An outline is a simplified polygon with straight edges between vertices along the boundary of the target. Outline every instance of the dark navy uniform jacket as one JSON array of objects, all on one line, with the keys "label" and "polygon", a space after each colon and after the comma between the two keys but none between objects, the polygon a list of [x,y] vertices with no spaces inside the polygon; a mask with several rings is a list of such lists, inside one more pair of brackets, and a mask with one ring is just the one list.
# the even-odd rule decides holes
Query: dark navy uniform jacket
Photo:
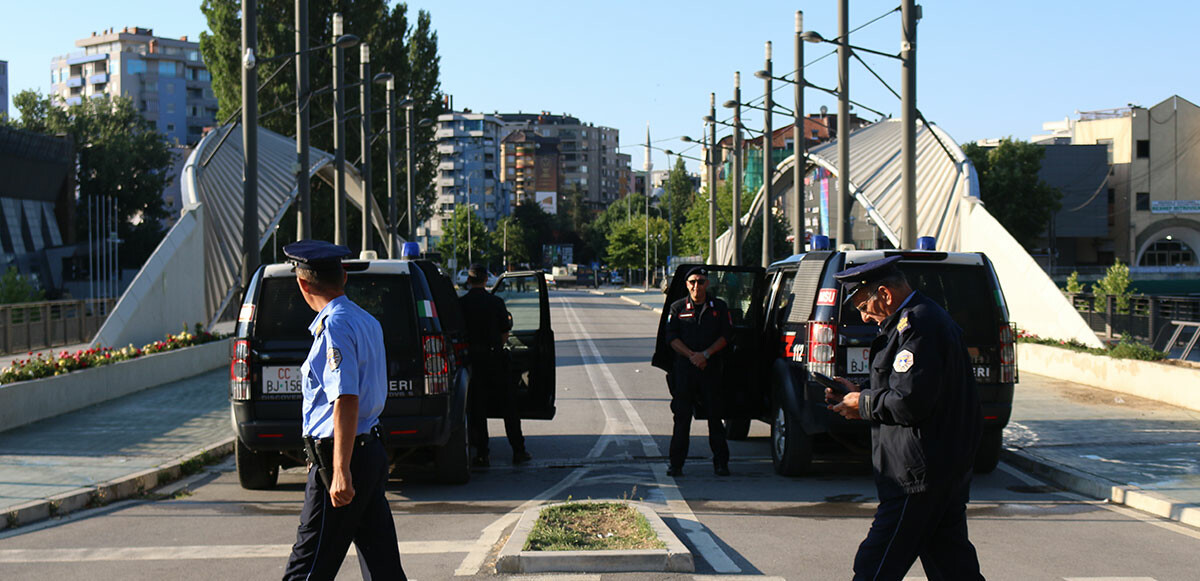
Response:
[{"label": "dark navy uniform jacket", "polygon": [[469,356],[474,363],[490,363],[492,358],[488,356],[504,348],[501,339],[503,333],[511,330],[512,322],[503,300],[481,288],[473,288],[458,299],[463,312],[470,348]]},{"label": "dark navy uniform jacket", "polygon": [[[709,295],[703,303],[694,304],[689,296],[675,301],[670,307],[665,330],[665,341],[668,346],[675,339],[681,339],[688,348],[694,351],[702,351],[708,348],[720,337],[725,337],[727,341],[732,341],[732,323],[731,316],[725,302]],[[726,350],[722,348],[714,357],[721,355]]]},{"label": "dark navy uniform jacket", "polygon": [[939,483],[956,482],[971,470],[981,434],[982,414],[969,357],[960,328],[941,307],[915,291],[910,300],[881,324],[880,334],[872,343],[870,354],[871,369],[869,386],[862,391],[859,402],[861,416],[873,422],[873,463],[881,499],[927,491]]}]

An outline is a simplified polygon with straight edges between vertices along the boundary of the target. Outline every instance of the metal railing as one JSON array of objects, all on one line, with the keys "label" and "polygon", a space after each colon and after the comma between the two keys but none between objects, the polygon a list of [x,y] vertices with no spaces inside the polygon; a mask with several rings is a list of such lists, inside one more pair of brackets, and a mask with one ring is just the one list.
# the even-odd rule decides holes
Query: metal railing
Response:
[{"label": "metal railing", "polygon": [[1115,296],[1106,296],[1100,308],[1096,307],[1095,296],[1091,293],[1067,294],[1072,304],[1096,334],[1109,341],[1125,336],[1129,336],[1150,345],[1156,349],[1170,353],[1176,347],[1180,337],[1174,332],[1180,323],[1200,322],[1200,298],[1135,295],[1129,297],[1127,305],[1122,307]]},{"label": "metal railing", "polygon": [[34,302],[0,305],[0,352],[5,354],[25,352],[67,345],[90,342],[116,303],[115,299],[109,298]]}]

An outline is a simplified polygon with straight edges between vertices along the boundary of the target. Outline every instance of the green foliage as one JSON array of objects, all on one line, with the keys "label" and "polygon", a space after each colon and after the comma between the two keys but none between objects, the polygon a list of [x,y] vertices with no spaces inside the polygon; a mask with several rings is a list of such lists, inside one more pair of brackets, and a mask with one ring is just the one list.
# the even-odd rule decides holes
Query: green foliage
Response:
[{"label": "green foliage", "polygon": [[[615,223],[608,236],[608,264],[610,268],[629,268],[640,269],[645,268],[647,253],[646,223],[644,218]],[[665,219],[654,217],[649,219],[649,259],[651,268],[666,265],[669,244],[668,238],[669,224]]]},{"label": "green foliage", "polygon": [[1120,359],[1133,359],[1149,361],[1158,361],[1166,358],[1167,354],[1140,343],[1128,336],[1122,337],[1117,345],[1104,348],[1091,348],[1073,339],[1067,340],[1044,338],[1023,332],[1018,332],[1017,342],[1030,343],[1052,346],[1100,356],[1107,356]]},{"label": "green foliage", "polygon": [[38,288],[26,277],[20,274],[16,267],[9,267],[5,273],[0,277],[0,304],[9,304],[39,301],[44,299],[44,291]]},{"label": "green foliage", "polygon": [[995,147],[986,147],[973,143],[964,144],[963,151],[974,165],[979,177],[982,198],[989,213],[997,219],[1016,240],[1026,247],[1031,247],[1045,231],[1054,212],[1061,208],[1061,193],[1041,180],[1038,175],[1045,150],[1039,145],[1007,138]]},{"label": "green foliage", "polygon": [[624,503],[569,503],[543,509],[530,532],[523,550],[559,551],[568,550],[660,549],[665,546],[655,533],[647,520],[639,511]]},{"label": "green foliage", "polygon": [[1130,298],[1134,291],[1130,289],[1131,281],[1129,267],[1117,259],[1108,269],[1105,276],[1092,285],[1092,291],[1094,295],[1094,309],[1099,312],[1106,312],[1108,303],[1107,296],[1115,296],[1116,309],[1118,313],[1128,313]]},{"label": "green foliage", "polygon": [[508,264],[519,264],[532,262],[527,245],[523,242],[528,236],[525,227],[512,216],[508,216],[499,220],[496,230],[491,233],[490,246],[499,252],[502,260],[506,258]]},{"label": "green foliage", "polygon": [[1079,281],[1079,275],[1077,271],[1073,271],[1067,279],[1066,288],[1066,292],[1072,294],[1077,294],[1082,292],[1083,288],[1082,284]]},{"label": "green foliage", "polygon": [[[33,91],[23,91],[13,99],[22,116],[17,128],[46,133],[68,135],[72,140],[79,159],[76,176],[79,194],[76,215],[87,217],[87,200],[100,196],[113,196],[117,199],[118,235],[124,242],[120,254],[121,267],[138,269],[149,256],[165,233],[159,221],[170,217],[161,194],[171,179],[172,153],[163,136],[150,128],[128,97],[86,98],[80,104],[65,108],[57,106],[50,98]],[[87,219],[76,219],[76,235],[86,238],[89,225]]]},{"label": "green foliage", "polygon": [[[708,220],[709,206],[706,190],[696,195],[694,203],[688,208],[685,221],[682,227],[682,247],[678,252],[684,255],[702,255],[707,261],[708,245]],[[772,231],[770,260],[776,260],[791,255],[791,246],[787,239],[792,227],[783,215],[773,212],[771,216]],[[759,264],[761,259],[762,236],[760,215],[756,215],[749,227],[743,230],[743,239],[741,257],[741,264]],[[730,182],[726,181],[717,188],[716,233],[718,237],[727,230],[732,222],[732,190]],[[748,196],[742,196],[741,200],[742,216],[748,210],[753,199]]]},{"label": "green foliage", "polygon": [[[332,13],[343,13],[345,33],[357,35],[370,49],[372,74],[390,71],[395,77],[395,93],[398,99],[410,95],[414,102],[413,122],[435,118],[445,111],[441,91],[437,33],[432,28],[429,12],[419,10],[414,23],[406,3],[391,5],[383,0],[358,0],[354,2],[312,0],[309,10],[310,46],[316,46],[332,41]],[[224,121],[241,106],[240,0],[202,0],[200,7],[211,32],[201,32],[200,49],[212,77],[212,86],[220,107],[217,121]],[[260,126],[288,136],[295,136],[294,106],[296,81],[294,61],[289,60],[260,66],[259,75],[260,88],[258,103],[260,112],[280,111],[259,119]],[[294,0],[258,0],[258,54],[263,58],[295,52]],[[418,221],[429,218],[436,193],[432,186],[438,161],[436,151],[420,144],[433,144],[435,127],[417,127],[415,133],[417,190],[414,199]],[[320,180],[313,185],[313,237],[332,240],[332,189]],[[371,149],[373,193],[381,208],[386,208],[387,154],[382,139]],[[314,91],[329,84],[332,78],[332,50],[312,53],[309,61],[311,86]],[[314,125],[332,118],[332,95],[324,94],[310,100],[310,118]],[[361,159],[360,120],[347,121],[347,162]],[[310,142],[313,147],[333,152],[331,122],[311,130]],[[359,82],[359,48],[344,50],[345,83]],[[385,108],[385,86],[373,85],[371,109],[377,111]],[[294,239],[296,220],[284,218],[279,233],[284,239]],[[359,232],[360,212],[348,211],[346,231]],[[347,109],[359,106],[359,88],[347,90]],[[403,111],[395,113],[400,147],[404,147]],[[383,114],[373,116],[373,131],[384,130],[386,120]],[[406,168],[402,161],[394,180],[404,185]],[[269,84],[265,80],[278,69],[282,70]],[[347,236],[354,245],[359,237]]]},{"label": "green foliage", "polygon": [[663,198],[660,202],[666,213],[665,217],[669,220],[677,236],[680,234],[682,226],[685,222],[688,209],[695,203],[696,197],[692,182],[688,174],[683,159],[678,157],[664,184],[664,191]]},{"label": "green foliage", "polygon": [[493,258],[491,246],[492,236],[481,218],[465,204],[458,204],[448,225],[444,225],[444,233],[437,245],[437,249],[447,261],[449,257],[455,257],[459,268],[467,268],[471,262],[485,263]]}]

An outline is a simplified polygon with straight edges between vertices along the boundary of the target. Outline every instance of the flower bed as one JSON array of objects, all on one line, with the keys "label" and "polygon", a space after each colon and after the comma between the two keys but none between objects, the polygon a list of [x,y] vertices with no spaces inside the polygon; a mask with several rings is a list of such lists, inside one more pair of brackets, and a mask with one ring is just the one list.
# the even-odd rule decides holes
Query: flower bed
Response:
[{"label": "flower bed", "polygon": [[224,335],[214,334],[203,330],[198,322],[191,333],[186,328],[177,334],[169,335],[164,339],[136,348],[131,344],[123,348],[103,347],[96,347],[71,353],[63,351],[58,355],[29,352],[29,358],[17,361],[0,371],[0,384],[5,384],[66,374],[76,370],[89,369],[136,358],[145,355],[163,352],[207,343],[223,339]]},{"label": "flower bed", "polygon": [[1031,343],[1068,349],[1073,351],[1105,356],[1120,359],[1134,359],[1148,361],[1158,361],[1166,358],[1167,354],[1132,340],[1124,336],[1119,343],[1103,348],[1091,348],[1073,339],[1067,340],[1042,338],[1018,328],[1017,341],[1024,343]]}]

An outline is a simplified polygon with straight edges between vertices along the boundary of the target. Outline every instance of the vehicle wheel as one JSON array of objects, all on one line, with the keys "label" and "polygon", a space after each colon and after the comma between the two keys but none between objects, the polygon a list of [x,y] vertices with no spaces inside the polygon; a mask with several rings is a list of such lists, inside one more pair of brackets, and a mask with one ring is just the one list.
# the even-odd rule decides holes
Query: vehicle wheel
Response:
[{"label": "vehicle wheel", "polygon": [[735,419],[729,419],[725,420],[726,435],[728,440],[745,440],[748,436],[751,420],[748,418],[737,418]]},{"label": "vehicle wheel", "polygon": [[785,476],[799,476],[809,469],[812,458],[812,443],[810,438],[799,425],[798,420],[776,403],[771,431],[771,446],[773,465],[776,473]]},{"label": "vehicle wheel", "polygon": [[974,471],[981,474],[990,473],[997,467],[1003,442],[1003,429],[999,427],[984,428],[974,464]]},{"label": "vehicle wheel", "polygon": [[466,422],[464,418],[463,424],[457,428],[453,430],[446,444],[436,449],[434,462],[435,462],[436,477],[439,482],[447,484],[464,484],[468,482],[470,477],[470,452],[467,440]]},{"label": "vehicle wheel", "polygon": [[273,489],[276,485],[280,466],[278,452],[256,452],[247,447],[241,440],[237,438],[235,446],[235,461],[239,482],[243,488],[253,490],[262,490]]}]

